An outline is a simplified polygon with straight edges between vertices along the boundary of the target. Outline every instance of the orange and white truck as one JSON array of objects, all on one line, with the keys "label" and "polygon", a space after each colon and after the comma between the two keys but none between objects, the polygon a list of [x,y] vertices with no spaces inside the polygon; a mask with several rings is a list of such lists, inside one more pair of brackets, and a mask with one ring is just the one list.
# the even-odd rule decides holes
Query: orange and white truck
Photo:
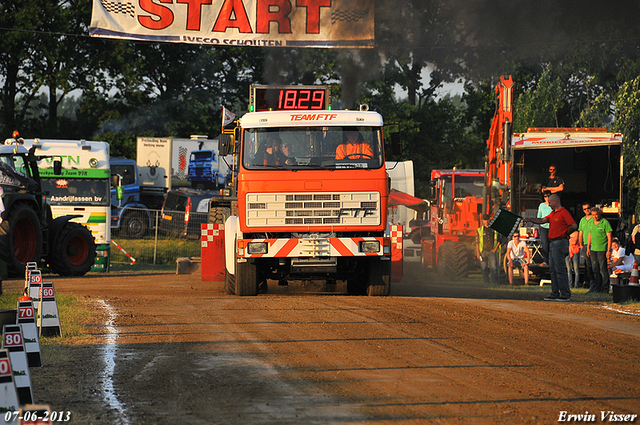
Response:
[{"label": "orange and white truck", "polygon": [[[225,219],[226,292],[242,296],[257,295],[270,278],[285,286],[291,280],[321,280],[330,285],[346,280],[348,293],[384,296],[389,295],[391,267],[391,239],[386,235],[389,180],[385,167],[383,145],[383,120],[381,115],[363,106],[358,110],[330,110],[330,88],[321,86],[288,86],[282,87],[252,86],[250,111],[238,120],[231,144],[221,143],[222,156],[228,146],[238,155],[239,163],[236,185],[237,205],[230,209],[238,212]],[[344,145],[351,132],[357,133],[359,142],[363,147],[358,153],[336,158],[337,146]]]}]

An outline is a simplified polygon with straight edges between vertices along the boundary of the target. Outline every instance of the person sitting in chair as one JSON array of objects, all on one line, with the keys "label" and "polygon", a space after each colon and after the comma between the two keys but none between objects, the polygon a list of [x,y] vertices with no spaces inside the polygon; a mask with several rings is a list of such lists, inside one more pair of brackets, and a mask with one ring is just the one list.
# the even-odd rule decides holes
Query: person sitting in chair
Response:
[{"label": "person sitting in chair", "polygon": [[520,236],[518,230],[512,235],[512,239],[507,246],[508,272],[509,284],[513,286],[513,267],[522,269],[524,276],[524,284],[528,285],[529,271],[528,264],[531,256],[529,249],[525,241],[520,241]]},{"label": "person sitting in chair", "polygon": [[346,136],[346,143],[339,144],[336,150],[335,160],[348,159],[374,159],[374,154],[372,148],[363,138],[359,131],[352,129],[345,130]]}]

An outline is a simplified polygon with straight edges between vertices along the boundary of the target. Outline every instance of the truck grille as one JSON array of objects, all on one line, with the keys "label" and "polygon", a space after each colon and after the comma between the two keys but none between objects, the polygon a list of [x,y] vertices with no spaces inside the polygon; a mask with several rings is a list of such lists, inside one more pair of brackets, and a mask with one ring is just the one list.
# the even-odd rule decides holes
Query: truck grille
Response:
[{"label": "truck grille", "polygon": [[247,227],[270,227],[316,225],[335,225],[366,226],[379,225],[381,221],[380,206],[380,194],[376,192],[361,192],[357,193],[286,193],[247,194],[246,200],[247,210]]}]

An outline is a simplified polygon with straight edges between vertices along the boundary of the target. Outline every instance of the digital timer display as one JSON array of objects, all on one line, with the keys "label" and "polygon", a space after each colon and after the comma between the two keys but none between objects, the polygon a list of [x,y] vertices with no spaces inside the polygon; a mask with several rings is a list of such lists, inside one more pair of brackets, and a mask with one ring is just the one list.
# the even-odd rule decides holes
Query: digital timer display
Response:
[{"label": "digital timer display", "polygon": [[306,110],[323,110],[330,109],[330,87],[328,86],[252,86],[250,96],[251,103],[250,104],[251,111],[271,111]]}]

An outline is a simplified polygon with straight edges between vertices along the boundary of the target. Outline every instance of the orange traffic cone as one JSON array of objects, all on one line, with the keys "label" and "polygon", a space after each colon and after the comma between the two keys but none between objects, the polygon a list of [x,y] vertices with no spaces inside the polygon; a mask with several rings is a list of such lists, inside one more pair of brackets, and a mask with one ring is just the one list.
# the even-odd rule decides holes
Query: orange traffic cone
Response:
[{"label": "orange traffic cone", "polygon": [[639,276],[637,263],[635,260],[634,263],[629,280],[629,285],[633,285],[638,286],[639,284],[639,280],[638,276]]}]

